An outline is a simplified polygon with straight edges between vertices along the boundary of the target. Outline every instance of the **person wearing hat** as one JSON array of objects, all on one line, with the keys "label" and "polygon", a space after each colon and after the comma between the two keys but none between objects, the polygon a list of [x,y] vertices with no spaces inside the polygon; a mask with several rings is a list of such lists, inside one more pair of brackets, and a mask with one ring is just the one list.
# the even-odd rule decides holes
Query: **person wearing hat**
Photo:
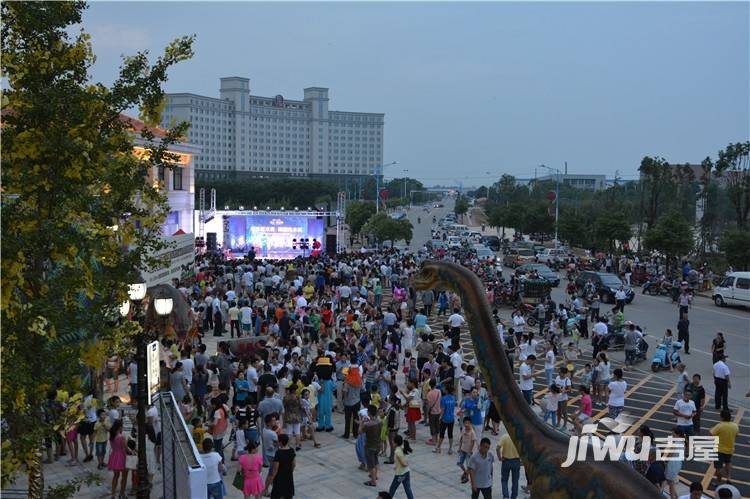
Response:
[{"label": "person wearing hat", "polygon": [[320,381],[321,388],[318,399],[318,426],[316,430],[329,432],[333,431],[332,417],[333,403],[333,395],[334,383],[331,379],[335,368],[330,357],[324,356],[320,356],[317,361],[316,366],[316,372]]}]

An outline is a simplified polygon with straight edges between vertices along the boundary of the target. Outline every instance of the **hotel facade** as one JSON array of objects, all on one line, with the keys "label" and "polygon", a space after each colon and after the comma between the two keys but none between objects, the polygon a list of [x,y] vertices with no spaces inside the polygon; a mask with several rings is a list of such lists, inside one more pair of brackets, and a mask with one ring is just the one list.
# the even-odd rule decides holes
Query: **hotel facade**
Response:
[{"label": "hotel facade", "polygon": [[191,123],[187,141],[200,147],[202,152],[194,159],[196,179],[227,179],[248,176],[258,176],[363,178],[379,173],[379,167],[383,164],[384,126],[384,113],[372,113],[335,111],[329,109],[329,89],[320,87],[304,88],[302,100],[289,100],[280,95],[265,97],[251,95],[250,79],[238,77],[220,78],[219,98],[187,93],[168,93],[161,124],[166,127],[175,122],[186,121]]}]

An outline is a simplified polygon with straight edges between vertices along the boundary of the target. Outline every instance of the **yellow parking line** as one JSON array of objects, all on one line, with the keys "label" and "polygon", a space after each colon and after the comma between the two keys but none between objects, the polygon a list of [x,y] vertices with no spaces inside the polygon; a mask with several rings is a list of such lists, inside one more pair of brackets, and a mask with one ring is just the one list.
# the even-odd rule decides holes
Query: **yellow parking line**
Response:
[{"label": "yellow parking line", "polygon": [[[638,383],[634,385],[626,391],[625,396],[626,401],[628,396],[651,379],[654,375],[649,375],[644,378]],[[595,415],[592,418],[593,422],[598,420],[608,413],[608,408],[606,407],[601,410]]]},{"label": "yellow parking line", "polygon": [[630,427],[623,435],[624,436],[632,435],[642,424],[646,421],[668,400],[672,398],[674,393],[670,390],[657,402],[642,416],[634,423]]}]

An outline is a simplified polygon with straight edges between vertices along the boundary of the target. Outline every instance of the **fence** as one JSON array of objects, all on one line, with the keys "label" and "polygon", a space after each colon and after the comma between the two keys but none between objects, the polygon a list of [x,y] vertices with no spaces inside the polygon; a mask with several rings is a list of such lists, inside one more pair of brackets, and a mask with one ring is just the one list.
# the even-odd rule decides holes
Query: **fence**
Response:
[{"label": "fence", "polygon": [[162,449],[163,499],[206,499],[207,493],[206,469],[172,393],[162,391],[159,395],[159,409],[161,417]]}]

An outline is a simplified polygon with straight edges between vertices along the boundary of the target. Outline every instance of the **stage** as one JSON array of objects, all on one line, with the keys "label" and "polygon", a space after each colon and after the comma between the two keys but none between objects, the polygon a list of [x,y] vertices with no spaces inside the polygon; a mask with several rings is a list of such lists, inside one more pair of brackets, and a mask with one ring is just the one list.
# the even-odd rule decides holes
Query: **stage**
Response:
[{"label": "stage", "polygon": [[[338,235],[342,222],[340,213],[320,210],[216,210],[211,217],[204,221],[207,247],[210,251],[214,245],[217,250],[223,251],[228,258],[241,258],[247,255],[252,247],[255,251],[256,258],[263,259],[284,260],[324,254],[327,250],[326,221],[327,217],[334,217]],[[196,209],[196,217],[201,217],[200,211]],[[335,244],[334,251],[339,251],[339,245]]]}]

